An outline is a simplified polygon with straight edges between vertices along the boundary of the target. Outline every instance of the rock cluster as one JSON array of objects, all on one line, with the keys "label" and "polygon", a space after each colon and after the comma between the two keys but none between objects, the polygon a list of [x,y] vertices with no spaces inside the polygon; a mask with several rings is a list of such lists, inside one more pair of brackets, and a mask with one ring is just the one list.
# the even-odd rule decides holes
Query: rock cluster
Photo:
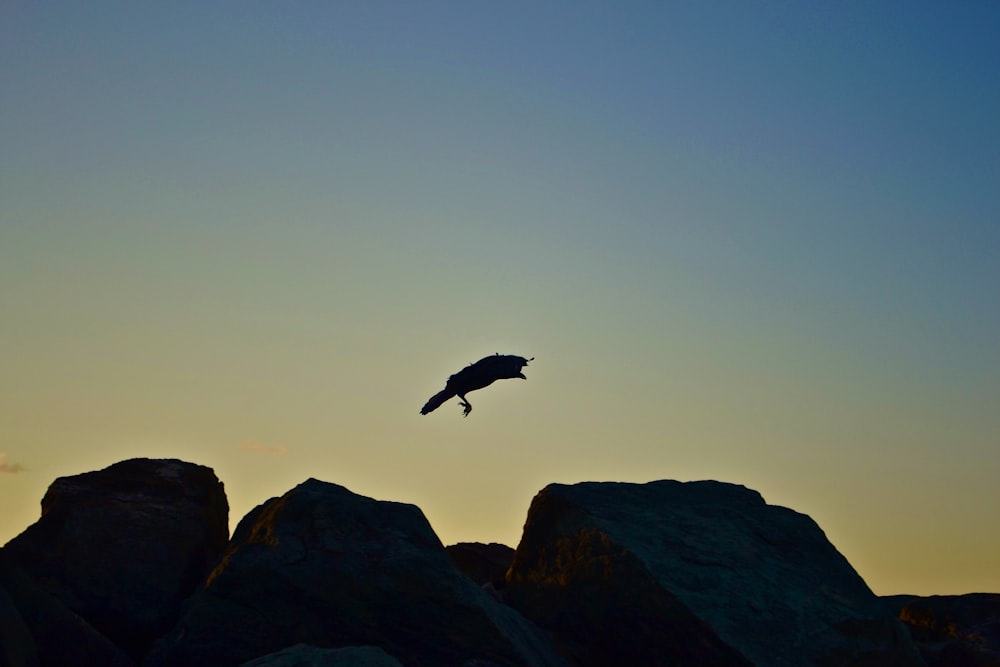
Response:
[{"label": "rock cluster", "polygon": [[459,544],[444,548],[417,506],[369,499],[334,484],[311,479],[251,510],[228,539],[228,508],[223,486],[210,469],[182,461],[135,459],[98,471],[55,480],[42,501],[42,518],[0,550],[0,667],[120,666],[125,667],[317,667],[321,666],[420,667],[584,667],[608,665],[806,665],[827,666],[990,664],[997,648],[996,596],[952,601],[913,598],[878,600],[808,516],[768,504],[753,490],[716,482],[591,483],[547,486],[532,502],[517,551],[503,545]]},{"label": "rock cluster", "polygon": [[417,506],[374,500],[354,494],[341,486],[310,479],[281,497],[272,499],[252,511],[238,526],[228,548],[202,588],[192,596],[186,612],[172,631],[154,646],[145,663],[148,667],[186,667],[192,665],[236,665],[298,643],[330,647],[376,645],[408,666],[463,665],[474,659],[501,665],[563,665],[545,634],[511,609],[495,600],[456,568]]}]

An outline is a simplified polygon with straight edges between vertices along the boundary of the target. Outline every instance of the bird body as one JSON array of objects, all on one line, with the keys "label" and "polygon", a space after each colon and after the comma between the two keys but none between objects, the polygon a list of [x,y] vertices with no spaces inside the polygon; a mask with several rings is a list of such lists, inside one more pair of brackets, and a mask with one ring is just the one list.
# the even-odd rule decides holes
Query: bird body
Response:
[{"label": "bird body", "polygon": [[453,396],[459,396],[464,416],[468,416],[473,408],[464,395],[469,392],[486,387],[499,379],[526,378],[520,370],[534,358],[528,359],[513,355],[502,355],[498,353],[479,360],[448,378],[445,388],[430,398],[419,413],[425,415],[433,411]]}]

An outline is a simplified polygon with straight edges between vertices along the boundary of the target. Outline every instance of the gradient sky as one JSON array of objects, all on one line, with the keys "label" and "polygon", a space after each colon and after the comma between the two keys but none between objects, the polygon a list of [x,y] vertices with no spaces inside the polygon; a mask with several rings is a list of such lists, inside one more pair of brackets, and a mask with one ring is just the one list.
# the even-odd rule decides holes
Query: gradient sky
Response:
[{"label": "gradient sky", "polygon": [[[253,507],[311,477],[341,484],[360,494],[419,504],[442,540],[517,542],[532,495],[549,482],[719,479],[757,489],[767,501],[811,515],[877,594],[1000,592],[1000,29],[1000,3],[988,2],[381,3],[116,2],[80,3],[13,1],[0,7],[0,544],[37,519],[40,499],[54,477],[99,469],[126,457],[175,457],[211,466],[227,486],[233,524]],[[454,400],[427,417],[417,410],[459,368],[494,351],[536,357],[520,379],[471,394],[474,412],[464,420]]]}]

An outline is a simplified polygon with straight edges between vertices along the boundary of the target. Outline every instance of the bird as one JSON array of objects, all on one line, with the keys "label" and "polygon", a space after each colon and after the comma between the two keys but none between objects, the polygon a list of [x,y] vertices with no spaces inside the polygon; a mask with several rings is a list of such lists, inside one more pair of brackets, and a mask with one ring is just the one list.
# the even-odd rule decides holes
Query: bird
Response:
[{"label": "bird", "polygon": [[496,354],[485,357],[461,370],[448,378],[445,388],[430,398],[420,411],[421,416],[433,411],[453,396],[459,397],[464,417],[468,416],[473,408],[465,395],[469,392],[486,387],[499,379],[526,378],[520,370],[535,358]]}]

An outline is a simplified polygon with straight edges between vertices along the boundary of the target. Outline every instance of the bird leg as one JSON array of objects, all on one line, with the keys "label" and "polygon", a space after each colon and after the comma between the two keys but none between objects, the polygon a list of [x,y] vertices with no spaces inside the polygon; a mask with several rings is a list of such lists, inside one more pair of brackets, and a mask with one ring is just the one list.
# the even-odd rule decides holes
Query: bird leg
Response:
[{"label": "bird leg", "polygon": [[472,409],[471,402],[470,404],[464,395],[459,394],[460,404],[463,408],[463,417],[467,417]]}]

